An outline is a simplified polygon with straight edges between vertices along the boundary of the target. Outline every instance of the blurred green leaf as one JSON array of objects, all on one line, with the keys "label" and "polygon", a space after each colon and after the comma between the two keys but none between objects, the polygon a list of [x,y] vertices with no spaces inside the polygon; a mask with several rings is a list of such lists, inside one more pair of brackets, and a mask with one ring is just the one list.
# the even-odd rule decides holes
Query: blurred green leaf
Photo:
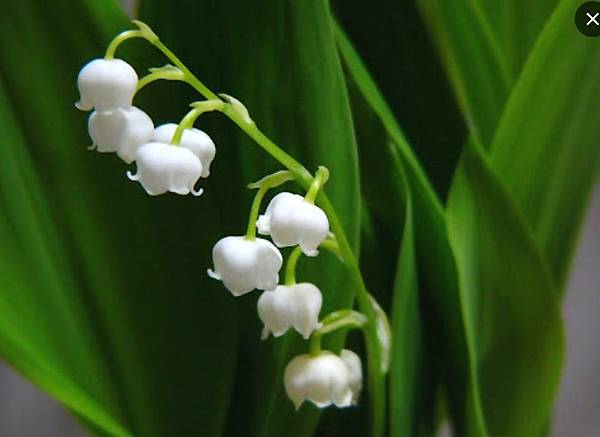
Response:
[{"label": "blurred green leaf", "polygon": [[488,144],[493,134],[513,80],[503,49],[487,15],[482,7],[483,1],[439,0],[418,0],[417,3],[426,22],[438,46],[439,51],[446,65],[446,69],[469,128],[483,144]]},{"label": "blurred green leaf", "polygon": [[437,51],[414,1],[381,0],[376,2],[334,1],[332,5],[335,15],[361,57],[395,117],[402,122],[402,129],[414,152],[435,189],[443,198],[446,194],[466,135],[464,122]]},{"label": "blurred green leaf", "polygon": [[537,242],[548,261],[560,292],[564,288],[578,232],[591,190],[598,178],[600,167],[600,148],[598,144],[600,128],[595,116],[600,110],[600,85],[596,79],[600,73],[600,48],[594,39],[583,36],[577,31],[573,22],[573,14],[580,2],[574,1],[561,2],[541,33],[506,106],[491,147],[491,164],[507,187],[531,228]]},{"label": "blurred green leaf", "polygon": [[[14,305],[0,309],[3,320],[18,319],[18,324],[4,325],[6,335],[18,334],[42,367],[52,369],[63,380],[72,380],[75,388],[118,419],[135,435],[189,434],[200,429],[207,435],[219,435],[222,427],[234,373],[237,344],[237,306],[221,285],[205,278],[204,269],[210,265],[210,248],[217,238],[243,221],[238,210],[240,185],[234,175],[215,175],[207,184],[207,192],[201,200],[166,196],[150,199],[139,186],[128,181],[124,174],[126,167],[114,156],[104,156],[87,151],[86,116],[74,109],[73,102],[77,100],[76,79],[79,68],[90,59],[101,55],[110,38],[129,24],[115,2],[90,2],[75,5],[67,3],[16,2],[6,4],[2,20],[2,40],[11,42],[1,47],[3,85],[24,140],[20,143],[3,139],[3,149],[20,155],[32,180],[3,172],[2,188],[19,187],[25,192],[9,191],[15,199],[11,208],[1,207],[14,230],[3,234],[12,262],[4,276],[3,295],[13,297]],[[66,266],[57,272],[60,281],[55,285],[40,274],[43,265],[59,261]],[[81,411],[72,406],[80,401],[61,399],[88,423],[93,422],[92,409]],[[40,375],[36,382],[45,388],[58,385]],[[235,156],[235,151],[221,147],[218,159]],[[27,281],[21,280],[23,267],[32,266]],[[37,233],[47,237],[47,242],[34,239]],[[11,363],[27,374],[27,369],[15,361]],[[28,196],[37,200],[28,204],[22,201]],[[19,246],[37,255],[29,257]],[[33,232],[24,226],[33,221]],[[5,114],[2,123],[12,124]],[[1,352],[10,359],[9,351]]]},{"label": "blurred green leaf", "polygon": [[507,99],[521,72],[524,63],[543,26],[553,10],[556,0],[537,0],[524,3],[517,0],[479,0],[463,1],[417,0],[422,16],[427,23],[444,61],[469,129],[485,147],[489,147]]},{"label": "blurred green leaf", "polygon": [[538,38],[541,31],[559,0],[531,0],[524,2],[517,0],[477,0],[473,2],[489,23],[492,31],[495,35],[499,45],[511,78],[511,86],[517,80],[528,57],[532,47]]},{"label": "blurred green leaf", "polygon": [[[560,308],[547,267],[518,211],[514,209],[510,196],[493,175],[483,156],[474,145],[469,145],[465,151],[455,177],[449,198],[447,211],[449,236],[459,271],[462,309],[467,326],[469,353],[477,365],[473,378],[478,385],[483,417],[475,420],[485,424],[489,435],[515,436],[541,435],[546,426],[561,372],[563,349],[563,335]],[[468,435],[481,435],[482,430],[472,427]]]},{"label": "blurred green leaf", "polygon": [[[387,287],[395,289],[389,301],[393,301],[392,320],[393,341],[390,397],[392,410],[391,431],[396,435],[403,435],[407,432],[429,434],[435,431],[436,398],[438,371],[450,374],[452,406],[456,416],[464,415],[465,399],[469,390],[469,364],[457,285],[458,281],[452,253],[447,239],[444,213],[440,202],[414,155],[393,115],[358,55],[341,29],[336,26],[336,39],[350,77],[357,88],[356,102],[353,106],[361,151],[362,176],[365,189],[365,202],[380,234],[376,244],[366,256],[373,262],[364,265],[367,278],[377,277],[375,290]],[[417,282],[415,261],[412,252],[412,213],[416,216],[415,231],[419,267],[423,282],[419,284],[426,293],[415,293]],[[444,358],[428,359],[420,356],[425,348]],[[423,333],[423,318],[427,318],[429,332]],[[443,332],[445,337],[435,336],[433,331]],[[369,107],[374,115],[370,115],[361,106]],[[377,252],[383,252],[383,256],[373,256]],[[368,120],[374,116],[378,121]]]},{"label": "blurred green leaf", "polygon": [[594,41],[579,34],[573,25],[573,15],[580,2],[573,0],[558,3],[554,0],[541,0],[527,3],[511,1],[475,1],[467,2],[420,0],[419,5],[436,39],[472,130],[491,152],[491,164],[507,186],[534,232],[537,241],[550,264],[559,292],[563,290],[578,231],[588,196],[598,175],[600,152],[594,141],[598,135],[597,124],[592,120],[599,90],[594,80],[598,67],[597,49]]},{"label": "blurred green leaf", "polygon": [[[458,169],[451,193],[448,228],[453,251],[449,253],[445,233],[436,224],[445,221],[434,196],[421,196],[428,192],[425,178],[413,177],[409,179],[416,190],[414,197],[422,206],[418,211],[417,227],[431,224],[429,235],[421,234],[417,240],[419,247],[419,263],[427,266],[423,279],[443,320],[444,334],[450,338],[446,374],[449,389],[450,408],[458,435],[535,435],[541,432],[547,418],[560,372],[562,356],[562,329],[558,307],[553,295],[553,286],[546,267],[527,228],[521,221],[509,198],[476,152],[469,148],[470,153]],[[337,32],[338,42],[351,74],[374,111],[378,114],[391,137],[402,143],[401,133],[390,112],[364,67],[341,32]],[[447,271],[451,272],[455,261],[460,273],[460,285],[436,282],[434,276],[440,272],[441,260],[447,260]],[[409,150],[398,146],[399,155],[404,157],[410,175],[419,175],[418,164],[410,159]],[[427,249],[437,246],[441,251],[427,257]],[[460,325],[453,324],[453,311],[458,311]],[[459,294],[455,301],[450,293],[457,290]],[[465,336],[465,344],[460,341],[461,331]],[[467,362],[461,369],[460,362],[466,358]],[[511,260],[511,264],[503,265],[503,260]],[[437,269],[432,267],[437,259]]]},{"label": "blurred green leaf", "polygon": [[[11,113],[2,85],[0,91],[0,126],[2,133],[0,140],[0,203],[3,207],[0,219],[0,287],[2,294],[0,301],[0,348],[3,358],[21,371],[24,375],[57,398],[74,412],[108,434],[125,436],[129,434],[119,422],[121,417],[113,385],[90,377],[82,369],[101,375],[110,372],[101,358],[101,351],[94,339],[93,325],[80,310],[84,304],[84,297],[76,294],[71,278],[77,274],[68,267],[63,255],[54,251],[66,249],[56,237],[59,231],[51,220],[49,206],[41,193],[42,188],[29,158],[23,138]],[[73,332],[79,333],[66,342]]]}]

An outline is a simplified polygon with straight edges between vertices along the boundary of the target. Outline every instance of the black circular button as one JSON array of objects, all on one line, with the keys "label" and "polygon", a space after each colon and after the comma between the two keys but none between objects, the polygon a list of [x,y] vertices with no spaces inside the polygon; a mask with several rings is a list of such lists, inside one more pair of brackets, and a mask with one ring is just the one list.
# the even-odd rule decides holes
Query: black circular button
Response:
[{"label": "black circular button", "polygon": [[588,1],[579,6],[575,14],[575,21],[577,29],[583,34],[589,37],[595,37],[600,36],[600,2],[594,1]]}]

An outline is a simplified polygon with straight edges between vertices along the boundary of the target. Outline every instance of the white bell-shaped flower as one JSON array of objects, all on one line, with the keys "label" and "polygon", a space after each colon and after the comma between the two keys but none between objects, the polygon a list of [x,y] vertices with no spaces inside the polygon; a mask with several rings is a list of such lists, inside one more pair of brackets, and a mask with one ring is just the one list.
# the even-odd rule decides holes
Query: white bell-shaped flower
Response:
[{"label": "white bell-shaped flower", "polygon": [[128,109],[121,109],[113,111],[92,112],[88,121],[88,128],[89,134],[93,142],[93,148],[100,152],[117,152],[120,157],[127,163],[131,163],[135,158],[136,152],[141,145],[149,142],[153,135],[154,125],[151,118],[143,111],[136,107],[132,107]]},{"label": "white bell-shaped flower", "polygon": [[[210,172],[210,166],[216,154],[216,148],[214,143],[210,137],[202,130],[195,128],[184,129],[179,145],[189,149],[200,159],[203,167],[201,177],[205,178],[209,176]],[[165,143],[169,144],[178,125],[173,123],[168,123],[157,127],[154,132],[153,141]]]},{"label": "white bell-shaped flower", "polygon": [[284,384],[287,395],[298,409],[305,400],[309,400],[320,408],[333,404],[339,407],[346,407],[352,405],[352,392],[349,386],[349,376],[347,366],[339,356],[327,351],[322,351],[317,355],[303,354],[294,358],[288,363],[284,375]]},{"label": "white bell-shaped flower", "polygon": [[76,105],[77,108],[83,110],[90,110],[94,108],[98,111],[108,111],[118,109],[125,109],[131,106],[133,97],[135,93],[138,81],[138,77],[134,69],[126,62],[120,59],[96,59],[91,61],[83,67],[78,76],[78,86],[80,94],[80,100]]},{"label": "white bell-shaped flower", "polygon": [[228,236],[218,241],[213,248],[212,254],[214,270],[208,270],[209,276],[223,282],[224,286],[236,297],[243,295],[255,289],[268,290],[274,290],[278,284],[279,274],[283,260],[280,252],[273,244],[266,240],[258,238],[250,240],[243,236]]},{"label": "white bell-shaped flower", "polygon": [[318,319],[322,304],[322,295],[320,290],[314,285],[310,283],[300,283],[289,286],[279,285],[275,290],[262,293],[257,304],[258,314],[264,325],[262,338],[266,339],[271,332],[276,337],[283,335],[289,328],[293,327],[306,339],[310,338],[311,333],[320,326]]},{"label": "white bell-shaped flower", "polygon": [[321,208],[305,200],[303,196],[287,192],[282,192],[275,196],[269,204],[264,215],[260,216],[257,222],[258,232],[264,235],[270,235],[274,243],[280,247],[300,245],[303,253],[308,256],[316,256],[318,252],[317,248],[329,234],[329,223],[326,215]]},{"label": "white bell-shaped flower", "polygon": [[362,381],[363,377],[360,357],[354,352],[350,350],[344,349],[340,352],[340,357],[346,366],[348,371],[348,385],[352,393],[352,405],[357,405],[362,387]]},{"label": "white bell-shaped flower", "polygon": [[171,192],[182,195],[192,194],[198,196],[202,194],[202,189],[195,191],[194,186],[200,178],[202,167],[200,160],[187,148],[160,143],[152,142],[143,145],[139,148],[136,155],[137,172],[134,176],[128,170],[127,175],[132,181],[139,181],[149,195],[159,195],[167,192]]}]

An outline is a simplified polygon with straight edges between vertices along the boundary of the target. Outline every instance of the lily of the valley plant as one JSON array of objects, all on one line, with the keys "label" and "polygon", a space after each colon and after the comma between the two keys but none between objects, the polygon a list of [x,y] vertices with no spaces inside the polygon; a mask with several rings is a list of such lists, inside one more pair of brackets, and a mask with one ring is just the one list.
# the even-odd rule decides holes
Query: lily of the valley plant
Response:
[{"label": "lily of the valley plant", "polygon": [[[359,356],[350,350],[332,351],[321,350],[321,337],[338,329],[359,328],[365,333],[369,380],[376,385],[387,370],[381,363],[388,363],[390,336],[384,314],[366,289],[355,259],[335,211],[323,190],[330,174],[326,167],[319,167],[314,175],[260,132],[242,103],[227,94],[216,94],[206,87],[159,39],[146,24],[135,21],[137,29],[123,32],[110,43],[103,59],[92,60],[82,68],[77,81],[81,97],[76,107],[90,112],[88,127],[94,148],[100,152],[115,152],[127,164],[135,163],[137,171],[127,171],[128,178],[139,183],[148,195],[154,196],[170,193],[200,196],[204,190],[199,185],[200,179],[208,177],[217,150],[209,135],[193,126],[198,117],[209,111],[218,111],[224,114],[285,168],[247,186],[257,191],[250,210],[247,229],[239,235],[226,236],[218,240],[212,250],[213,266],[207,270],[208,276],[220,281],[235,298],[256,290],[262,293],[258,301],[258,315],[264,325],[262,338],[277,337],[292,329],[309,342],[306,353],[292,359],[287,366],[284,377],[285,390],[297,409],[306,399],[321,408],[331,405],[346,407],[357,404],[362,385],[362,365]],[[323,300],[327,298],[327,290],[321,290],[317,284],[296,281],[296,264],[301,256],[316,257],[321,249],[332,250],[346,266],[356,288],[358,311],[342,307],[328,315],[320,316]],[[169,123],[156,127],[148,114],[132,105],[136,94],[147,84],[160,79],[185,81],[199,92],[204,99],[190,104],[191,109],[179,123]],[[151,69],[149,74],[140,79],[134,69],[124,60],[115,58],[115,53],[120,44],[131,38],[143,38],[163,52],[173,65]],[[294,181],[304,194],[282,192],[274,196],[261,216],[262,200],[268,191]],[[372,389],[372,408],[380,408],[385,399]],[[280,249],[284,247],[294,247],[284,264]],[[380,429],[381,424],[373,420],[373,429]],[[257,237],[257,233],[270,239]]]}]

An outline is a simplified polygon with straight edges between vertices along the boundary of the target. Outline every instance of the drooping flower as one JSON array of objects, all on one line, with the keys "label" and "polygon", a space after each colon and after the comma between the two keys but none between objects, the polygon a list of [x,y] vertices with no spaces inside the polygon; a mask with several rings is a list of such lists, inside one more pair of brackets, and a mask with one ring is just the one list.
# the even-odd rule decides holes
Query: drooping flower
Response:
[{"label": "drooping flower", "polygon": [[283,247],[299,245],[306,256],[316,256],[318,252],[317,248],[329,234],[329,223],[326,215],[323,210],[310,202],[306,201],[302,196],[287,192],[282,192],[275,196],[269,204],[264,215],[260,216],[257,222],[258,232],[264,235],[270,235],[277,247]]},{"label": "drooping flower", "polygon": [[294,357],[288,364],[284,374],[284,384],[287,395],[298,409],[305,400],[309,400],[320,408],[333,404],[339,407],[346,407],[351,406],[353,395],[349,385],[349,375],[347,366],[341,358],[328,351],[323,351],[316,355],[305,354]]},{"label": "drooping flower", "polygon": [[78,76],[78,86],[80,94],[80,100],[76,105],[77,108],[83,110],[110,111],[118,109],[126,109],[131,106],[133,97],[135,93],[138,81],[138,77],[134,69],[126,62],[120,59],[96,59],[91,61],[83,67]]},{"label": "drooping flower", "polygon": [[[205,178],[209,176],[210,172],[210,166],[216,154],[216,148],[214,143],[210,137],[202,130],[195,128],[184,129],[179,145],[189,149],[200,159],[203,167],[201,177]],[[157,127],[154,132],[153,141],[165,143],[169,144],[178,125],[173,123],[168,123]]]},{"label": "drooping flower", "polygon": [[88,122],[88,128],[89,134],[93,142],[93,146],[100,152],[117,152],[120,157],[127,163],[131,163],[135,158],[136,152],[140,146],[150,141],[153,135],[154,125],[150,117],[143,111],[136,107],[132,107],[128,109],[120,109],[113,111],[91,112]]},{"label": "drooping flower", "polygon": [[133,175],[128,170],[127,175],[131,181],[139,181],[149,195],[158,195],[168,192],[184,195],[191,193],[196,196],[202,195],[203,189],[196,191],[194,187],[201,175],[202,165],[199,159],[190,150],[185,148],[161,143],[152,142],[142,145],[138,150],[136,156],[137,173]]},{"label": "drooping flower", "polygon": [[359,356],[354,352],[347,349],[343,349],[340,354],[340,357],[346,366],[348,371],[348,385],[352,393],[352,405],[357,405],[362,387],[362,378],[363,380],[361,361]]},{"label": "drooping flower", "polygon": [[283,335],[289,328],[293,327],[306,339],[310,338],[311,333],[320,326],[318,319],[322,304],[322,294],[316,286],[310,283],[299,283],[290,286],[280,285],[274,290],[262,293],[257,304],[258,314],[264,325],[262,338],[265,339],[271,333],[276,337]]},{"label": "drooping flower", "polygon": [[214,270],[207,270],[210,277],[222,281],[225,287],[236,297],[243,295],[255,289],[268,290],[274,290],[278,284],[279,274],[283,260],[280,252],[273,244],[266,240],[258,238],[251,240],[243,236],[229,236],[223,238],[216,243],[212,251]]}]

